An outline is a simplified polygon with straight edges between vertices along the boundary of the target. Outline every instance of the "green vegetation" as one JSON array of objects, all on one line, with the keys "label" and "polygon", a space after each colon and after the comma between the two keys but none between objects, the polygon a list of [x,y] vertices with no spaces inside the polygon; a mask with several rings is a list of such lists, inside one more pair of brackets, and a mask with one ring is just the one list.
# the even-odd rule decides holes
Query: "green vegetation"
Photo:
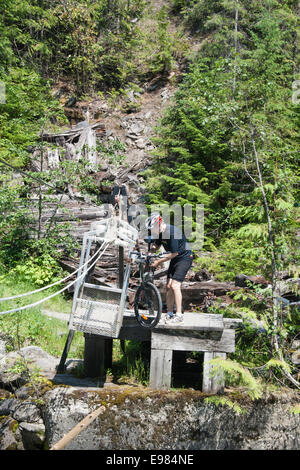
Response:
[{"label": "green vegetation", "polygon": [[[33,345],[41,347],[50,354],[56,357],[60,357],[65,343],[68,332],[67,322],[59,320],[55,318],[49,317],[42,313],[40,309],[69,314],[71,310],[71,300],[60,296],[56,296],[52,298],[36,307],[28,309],[18,312],[0,316],[0,332],[8,341],[8,350],[18,349],[26,346]],[[31,291],[33,287],[32,282],[29,282],[20,275],[15,274],[14,276],[1,275],[0,280],[1,280],[0,291],[0,297],[7,297]],[[49,296],[55,292],[54,288],[12,301],[1,302],[2,310],[7,309],[11,309],[35,302],[45,297],[45,291]],[[74,357],[83,358],[83,353],[84,341],[82,335],[75,333],[70,352],[70,357]]]},{"label": "green vegetation", "polygon": [[[283,269],[283,263],[278,259],[285,255],[285,265],[298,263],[297,253],[293,249],[297,213],[296,162],[298,135],[299,106],[294,105],[291,98],[296,60],[293,39],[296,33],[296,14],[289,2],[267,2],[262,5],[255,2],[208,2],[197,1],[189,8],[190,2],[174,2],[176,7],[184,8],[186,22],[190,14],[196,22],[195,8],[199,14],[200,35],[211,34],[211,40],[204,44],[196,58],[192,61],[171,107],[161,123],[157,141],[156,165],[149,170],[148,186],[152,203],[204,204],[206,213],[204,249],[218,251],[214,270],[220,279],[232,280],[235,274],[241,271],[247,274],[263,273],[271,279],[271,247],[268,230],[268,220],[265,203],[269,205],[276,253],[277,269]],[[234,9],[239,7],[237,23],[238,34],[235,34]],[[260,176],[266,198],[265,202],[260,181]]]},{"label": "green vegetation", "polygon": [[[181,204],[203,204],[205,209],[204,250],[196,252],[198,267],[207,267],[217,280],[233,281],[237,274],[263,274],[273,286],[272,291],[240,292],[235,295],[236,306],[219,311],[226,315],[247,318],[250,311],[256,322],[264,322],[264,334],[258,334],[250,324],[238,335],[236,357],[256,375],[263,374],[266,380],[269,361],[274,355],[281,365],[282,375],[299,388],[296,378],[297,368],[292,364],[292,375],[288,366],[290,345],[299,333],[299,310],[282,312],[276,301],[275,289],[278,285],[279,273],[285,270],[296,276],[299,262],[299,242],[296,237],[299,224],[299,195],[297,185],[299,174],[297,159],[299,144],[299,104],[292,102],[292,84],[299,70],[299,30],[297,2],[269,0],[265,2],[249,1],[211,1],[195,0],[191,2],[173,0],[171,4],[173,10],[201,44],[199,52],[190,59],[188,68],[179,87],[172,104],[158,127],[154,165],[147,171],[148,202],[154,204],[174,203]],[[219,309],[213,306],[210,312],[215,313]],[[278,374],[278,368],[271,376]]]},{"label": "green vegetation", "polygon": [[[77,162],[64,161],[58,170],[43,171],[44,146],[41,137],[42,131],[59,129],[68,122],[57,89],[66,83],[76,99],[105,99],[113,109],[130,90],[140,91],[154,79],[166,79],[176,66],[180,76],[177,93],[158,126],[152,166],[144,172],[149,204],[203,204],[205,208],[204,246],[195,253],[197,266],[207,268],[219,281],[232,281],[237,274],[262,274],[272,283],[273,289],[251,288],[232,293],[233,304],[225,308],[216,304],[208,311],[243,319],[244,329],[237,333],[236,351],[227,362],[215,362],[215,368],[223,369],[233,384],[244,384],[253,399],[259,396],[261,381],[299,387],[297,367],[289,361],[292,341],[299,338],[299,309],[279,311],[274,292],[281,271],[298,277],[299,243],[297,236],[299,217],[298,164],[300,106],[292,101],[293,82],[299,78],[299,1],[255,0],[171,0],[156,10],[150,2],[135,0],[56,0],[50,1],[0,0],[0,81],[6,84],[6,101],[0,104],[0,296],[10,295],[46,285],[65,275],[59,265],[61,257],[72,252],[76,246],[68,224],[58,226],[50,218],[41,230],[41,211],[55,192],[64,192],[70,183],[97,202],[99,190],[84,159]],[[11,337],[20,346],[28,343],[40,345],[52,354],[60,355],[66,337],[57,334],[62,327],[58,321],[44,317],[38,308],[0,318],[0,330]],[[117,350],[114,373],[117,377],[134,376],[144,384],[147,380],[147,357],[138,345],[127,343],[127,356]],[[120,141],[114,141],[96,148],[112,163],[122,165],[126,149]],[[40,150],[34,164],[41,171],[29,172],[33,148]],[[123,113],[140,109],[138,101],[120,106]],[[60,306],[51,305],[51,309],[69,308],[69,302],[59,296]],[[17,303],[7,302],[1,307],[13,308]],[[78,340],[78,358],[82,353],[82,343]],[[33,209],[38,216],[38,227],[32,216]],[[16,305],[24,305],[29,298],[23,298]],[[16,177],[16,169],[26,172]]]}]

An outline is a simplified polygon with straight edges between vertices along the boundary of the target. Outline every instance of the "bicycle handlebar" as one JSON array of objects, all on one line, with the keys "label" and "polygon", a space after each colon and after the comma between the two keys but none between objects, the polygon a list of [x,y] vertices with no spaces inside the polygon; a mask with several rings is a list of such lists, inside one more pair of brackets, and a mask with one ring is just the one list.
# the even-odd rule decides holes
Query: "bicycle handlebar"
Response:
[{"label": "bicycle handlebar", "polygon": [[139,252],[132,252],[130,253],[130,257],[133,255],[137,255],[137,257],[134,261],[142,263],[146,263],[155,258],[161,258],[170,253],[171,252],[167,252],[158,254],[151,254],[149,255],[143,254]]}]

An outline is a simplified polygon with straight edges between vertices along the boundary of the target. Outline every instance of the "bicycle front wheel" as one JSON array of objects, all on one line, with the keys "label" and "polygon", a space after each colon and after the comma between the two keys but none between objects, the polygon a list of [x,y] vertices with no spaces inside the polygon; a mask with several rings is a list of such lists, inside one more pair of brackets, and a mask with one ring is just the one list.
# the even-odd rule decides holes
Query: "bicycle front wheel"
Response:
[{"label": "bicycle front wheel", "polygon": [[134,305],[134,309],[136,318],[139,324],[144,327],[149,328],[154,328],[158,323],[161,317],[162,309],[162,303],[161,296],[158,289],[153,283],[149,282],[144,282],[138,289],[136,293]]}]

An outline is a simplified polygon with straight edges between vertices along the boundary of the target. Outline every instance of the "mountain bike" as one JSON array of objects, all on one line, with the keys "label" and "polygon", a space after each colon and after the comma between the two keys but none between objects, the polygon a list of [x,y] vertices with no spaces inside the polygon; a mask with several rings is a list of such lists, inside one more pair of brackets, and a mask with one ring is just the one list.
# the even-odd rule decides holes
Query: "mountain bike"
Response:
[{"label": "mountain bike", "polygon": [[139,274],[141,283],[137,290],[134,301],[134,310],[137,321],[142,326],[146,328],[154,328],[160,320],[162,311],[162,301],[160,293],[158,289],[153,283],[154,271],[152,267],[152,264],[155,259],[164,257],[166,253],[155,255],[145,255],[139,252],[131,252],[131,260],[139,264]]}]

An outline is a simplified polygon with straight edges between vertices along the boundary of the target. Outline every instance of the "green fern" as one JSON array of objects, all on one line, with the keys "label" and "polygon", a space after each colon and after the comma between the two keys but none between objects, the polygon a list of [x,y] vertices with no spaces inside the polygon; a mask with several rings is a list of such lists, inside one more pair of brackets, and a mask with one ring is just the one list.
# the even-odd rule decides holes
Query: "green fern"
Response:
[{"label": "green fern", "polygon": [[281,360],[276,358],[272,358],[266,363],[265,368],[266,369],[268,370],[269,369],[272,367],[278,369],[282,369],[287,372],[290,373],[291,373],[291,369],[289,365],[285,362]]},{"label": "green fern", "polygon": [[204,399],[205,402],[211,404],[218,406],[227,406],[232,409],[235,413],[239,415],[241,414],[245,414],[248,412],[244,408],[240,407],[237,403],[232,401],[225,397],[217,396],[212,396]]},{"label": "green fern", "polygon": [[252,400],[259,399],[263,394],[262,387],[258,380],[253,377],[249,370],[238,363],[229,359],[223,359],[218,357],[208,361],[211,365],[211,369],[210,374],[213,376],[217,376],[221,373],[224,373],[226,378],[231,382],[242,385],[246,387],[246,391]]}]

